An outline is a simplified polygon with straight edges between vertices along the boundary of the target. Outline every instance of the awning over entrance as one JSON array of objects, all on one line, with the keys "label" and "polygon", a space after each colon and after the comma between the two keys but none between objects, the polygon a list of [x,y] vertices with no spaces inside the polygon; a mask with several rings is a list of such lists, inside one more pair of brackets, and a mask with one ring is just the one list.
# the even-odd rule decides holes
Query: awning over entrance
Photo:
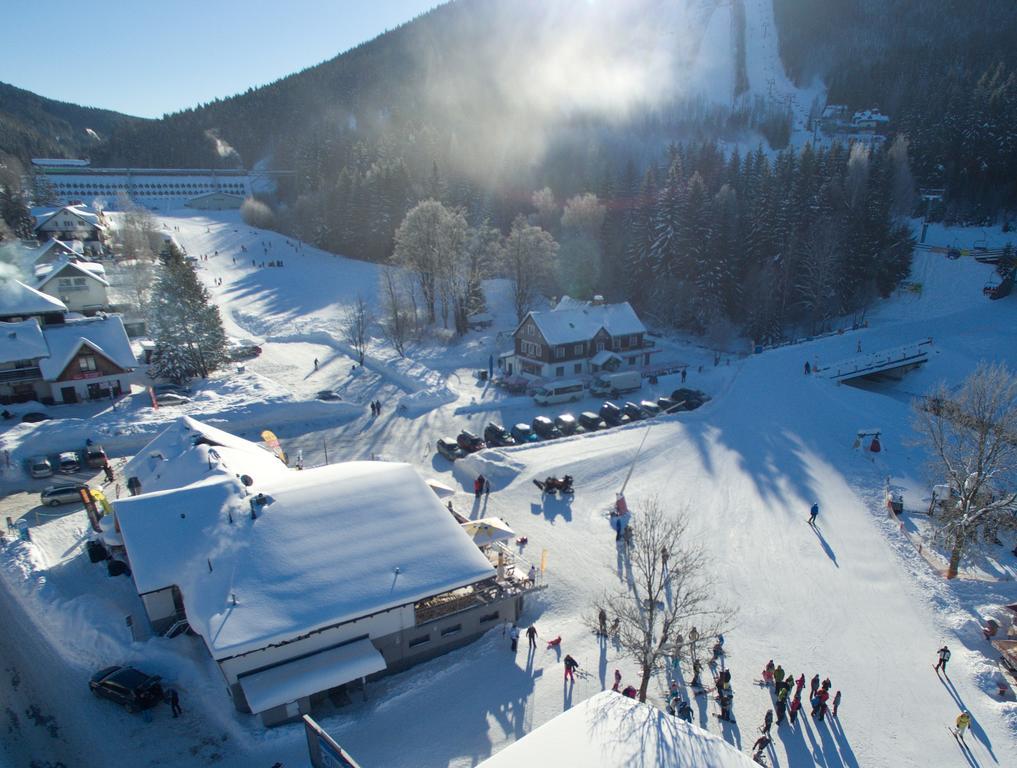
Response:
[{"label": "awning over entrance", "polygon": [[594,355],[591,359],[591,364],[598,366],[603,366],[613,359],[621,362],[622,358],[616,354],[608,350],[601,350]]},{"label": "awning over entrance", "polygon": [[368,639],[364,638],[356,641],[240,678],[239,682],[252,712],[258,713],[343,684],[382,670],[387,666],[381,654]]}]

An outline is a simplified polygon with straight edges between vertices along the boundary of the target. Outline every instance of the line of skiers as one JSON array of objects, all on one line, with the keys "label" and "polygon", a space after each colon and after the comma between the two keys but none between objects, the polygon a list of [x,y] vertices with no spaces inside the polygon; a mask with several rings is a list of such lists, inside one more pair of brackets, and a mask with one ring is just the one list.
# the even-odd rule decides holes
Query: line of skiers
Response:
[{"label": "line of skiers", "polygon": [[[781,665],[774,665],[772,658],[767,664],[762,673],[764,684],[774,686],[776,721],[778,726],[787,718],[792,725],[796,722],[801,706],[801,698],[805,683],[804,672],[796,679],[785,671]],[[811,706],[810,714],[818,720],[822,722],[828,712],[836,718],[842,697],[840,690],[831,695],[831,682],[829,678],[821,680],[818,673],[811,679],[808,700]],[[774,719],[772,710],[768,710],[761,731],[768,736]]]}]

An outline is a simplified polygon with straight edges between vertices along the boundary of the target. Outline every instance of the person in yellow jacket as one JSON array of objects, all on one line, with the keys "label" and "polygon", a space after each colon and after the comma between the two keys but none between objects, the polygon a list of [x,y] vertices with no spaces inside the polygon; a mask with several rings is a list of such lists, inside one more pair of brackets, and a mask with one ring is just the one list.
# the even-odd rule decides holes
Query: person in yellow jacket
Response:
[{"label": "person in yellow jacket", "polygon": [[963,741],[965,731],[967,730],[971,723],[971,717],[968,711],[966,709],[960,713],[956,719],[956,731],[959,738]]}]

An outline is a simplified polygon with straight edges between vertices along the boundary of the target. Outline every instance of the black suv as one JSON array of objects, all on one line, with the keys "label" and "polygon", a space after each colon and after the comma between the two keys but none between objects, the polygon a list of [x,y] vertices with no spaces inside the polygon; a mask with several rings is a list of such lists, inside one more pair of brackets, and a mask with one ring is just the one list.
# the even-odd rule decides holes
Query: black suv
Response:
[{"label": "black suv", "polygon": [[163,701],[163,692],[159,676],[151,676],[132,667],[112,666],[103,669],[91,677],[89,684],[92,693],[98,697],[104,697],[122,705],[130,713],[150,708]]},{"label": "black suv", "polygon": [[578,420],[581,427],[590,432],[606,428],[606,423],[602,420],[598,414],[588,411],[581,413]]},{"label": "black suv", "polygon": [[600,411],[600,418],[609,426],[617,426],[628,423],[632,420],[628,415],[624,414],[618,406],[610,401],[607,401],[602,404]]},{"label": "black suv", "polygon": [[489,446],[496,447],[514,445],[516,441],[509,432],[505,430],[503,426],[494,422],[490,422],[485,426],[484,433],[484,439]]},{"label": "black suv", "polygon": [[576,434],[579,427],[575,417],[569,413],[564,413],[555,418],[555,425],[563,435],[569,435]]},{"label": "black suv", "polygon": [[622,410],[625,415],[629,416],[630,420],[634,421],[646,418],[647,414],[640,406],[633,402],[630,401],[625,403]]},{"label": "black suv", "polygon": [[533,421],[531,426],[533,431],[542,439],[547,440],[556,439],[562,437],[562,433],[550,418],[546,416],[537,416]]}]

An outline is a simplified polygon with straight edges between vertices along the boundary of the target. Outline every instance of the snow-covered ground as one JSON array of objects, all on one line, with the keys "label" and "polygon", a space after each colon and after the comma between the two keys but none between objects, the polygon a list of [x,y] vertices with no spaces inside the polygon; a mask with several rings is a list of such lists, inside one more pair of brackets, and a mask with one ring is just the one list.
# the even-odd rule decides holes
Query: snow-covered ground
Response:
[{"label": "snow-covered ground", "polygon": [[[711,351],[672,340],[664,355],[691,365],[687,385],[702,388],[714,398],[694,413],[531,447],[484,452],[452,467],[433,453],[434,438],[495,419],[510,425],[541,412],[530,400],[493,391],[470,376],[506,346],[514,319],[502,283],[489,286],[495,326],[452,345],[420,343],[401,361],[379,337],[372,342],[366,367],[356,369],[340,336],[341,315],[359,294],[374,302],[378,267],[287,244],[283,236],[251,229],[230,214],[161,216],[198,262],[199,272],[220,305],[231,335],[262,340],[263,355],[205,385],[193,404],[174,409],[248,436],[273,428],[290,456],[302,450],[307,464],[376,456],[412,462],[424,473],[467,489],[480,469],[493,481],[491,497],[477,503],[465,492],[454,503],[466,515],[498,514],[529,540],[523,555],[535,562],[547,550],[549,588],[528,603],[525,617],[545,637],[562,635],[563,647],[591,674],[563,690],[560,656],[544,647],[512,656],[500,629],[463,649],[368,686],[368,699],[319,713],[318,720],[365,766],[472,766],[611,683],[614,668],[632,682],[637,670],[610,645],[602,652],[584,624],[598,599],[623,573],[606,513],[645,435],[646,443],[626,492],[632,507],[652,495],[689,510],[694,532],[709,552],[718,599],[739,609],[727,639],[737,722],[720,728],[710,699],[697,697],[695,722],[746,751],[772,699],[753,683],[770,657],[797,674],[829,676],[844,698],[839,719],[820,724],[806,717],[777,731],[771,764],[779,766],[949,766],[966,764],[946,726],[964,705],[974,716],[971,765],[1011,765],[1017,750],[1017,705],[991,696],[992,655],[975,622],[985,605],[1017,601],[1015,581],[943,581],[884,514],[884,479],[921,490],[929,486],[910,426],[910,399],[941,379],[956,384],[979,359],[1004,360],[1017,369],[1017,298],[990,302],[980,294],[989,266],[918,253],[913,278],[924,287],[873,307],[868,328],[746,357],[724,356],[715,368]],[[303,765],[303,730],[293,726],[264,731],[254,718],[235,714],[218,675],[191,638],[130,640],[123,616],[143,614],[128,580],[107,577],[81,553],[87,522],[79,511],[33,526],[33,542],[5,546],[0,601],[13,619],[6,627],[0,704],[8,710],[7,756],[73,764],[198,765]],[[153,412],[140,401],[92,417],[4,427],[3,442],[17,457],[51,451],[97,434],[119,456],[135,451],[174,413]],[[185,714],[176,724],[159,708],[150,724],[87,695],[84,681],[98,666],[126,661],[166,676],[180,687]],[[861,389],[801,375],[804,360],[830,361],[906,343],[931,335],[934,342],[930,363],[896,385]],[[531,479],[564,471],[577,478],[575,500],[540,499]],[[857,429],[882,429],[884,450],[877,457],[852,448]],[[935,650],[946,641],[954,651],[949,682],[933,673]],[[977,231],[932,229],[929,241],[965,244],[980,237]],[[342,403],[312,402],[314,391],[338,389]],[[804,522],[813,500],[822,508],[815,531]],[[381,417],[371,418],[365,403],[376,398],[384,403]],[[653,394],[666,393],[679,384],[667,376]],[[651,695],[659,704],[665,681],[657,680]],[[592,398],[569,410],[594,409]]]}]

